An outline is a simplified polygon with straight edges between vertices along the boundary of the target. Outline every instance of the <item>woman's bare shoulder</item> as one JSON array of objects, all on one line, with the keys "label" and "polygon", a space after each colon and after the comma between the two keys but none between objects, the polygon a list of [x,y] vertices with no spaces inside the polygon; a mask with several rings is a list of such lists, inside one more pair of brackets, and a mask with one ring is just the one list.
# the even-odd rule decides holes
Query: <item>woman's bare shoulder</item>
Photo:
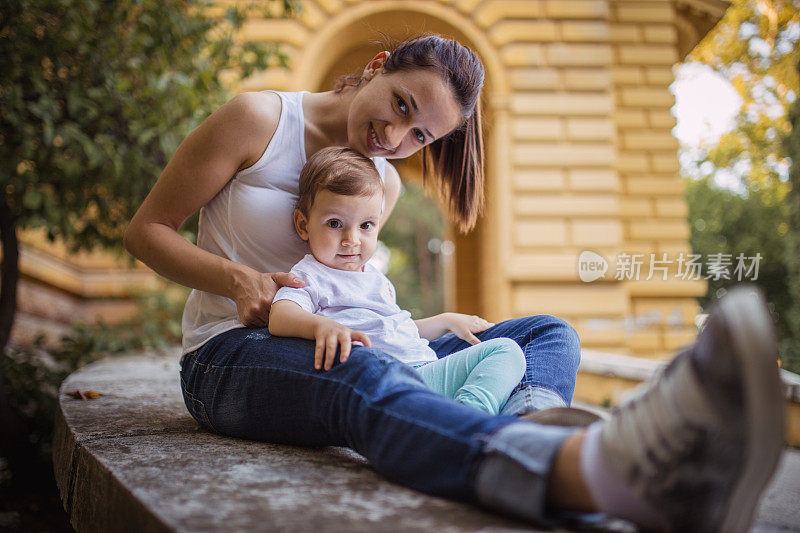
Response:
[{"label": "woman's bare shoulder", "polygon": [[277,128],[281,112],[281,99],[276,93],[269,91],[262,92],[246,92],[237,95],[218,110],[224,114],[222,119],[239,132],[239,139],[247,145],[247,158],[242,163],[240,170],[249,167],[260,159],[270,142]]},{"label": "woman's bare shoulder", "polygon": [[244,93],[234,97],[215,111],[185,138],[169,162],[132,221],[158,221],[176,229],[192,214],[208,203],[231,179],[237,172],[252,165],[260,158],[276,130],[280,113],[280,99],[275,93]]}]

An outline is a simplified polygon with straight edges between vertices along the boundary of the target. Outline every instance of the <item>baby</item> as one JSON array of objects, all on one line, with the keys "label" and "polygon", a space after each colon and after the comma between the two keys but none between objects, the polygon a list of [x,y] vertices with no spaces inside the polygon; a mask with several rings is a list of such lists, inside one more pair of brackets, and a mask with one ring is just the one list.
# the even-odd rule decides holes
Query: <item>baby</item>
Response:
[{"label": "baby", "polygon": [[315,369],[332,369],[338,348],[340,364],[348,359],[352,343],[375,347],[415,368],[429,387],[460,402],[497,415],[526,370],[524,356],[517,342],[506,338],[490,339],[439,359],[427,343],[450,331],[470,342],[478,341],[472,334],[487,329],[491,324],[475,317],[453,313],[446,313],[416,321],[412,320],[410,313],[397,307],[394,286],[381,272],[367,262],[375,251],[384,201],[383,183],[372,161],[349,148],[326,148],[310,157],[300,176],[300,196],[293,218],[295,229],[300,238],[308,242],[311,254],[307,255],[290,270],[307,284],[301,288],[283,287],[277,292],[270,311],[269,332],[274,335],[316,340]]}]

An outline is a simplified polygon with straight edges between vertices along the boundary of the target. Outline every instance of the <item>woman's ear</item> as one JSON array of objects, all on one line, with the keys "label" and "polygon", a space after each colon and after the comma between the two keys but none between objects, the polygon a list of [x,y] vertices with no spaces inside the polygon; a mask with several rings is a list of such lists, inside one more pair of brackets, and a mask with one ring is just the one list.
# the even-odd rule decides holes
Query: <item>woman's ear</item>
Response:
[{"label": "woman's ear", "polygon": [[296,231],[298,235],[302,240],[307,241],[308,239],[308,222],[305,216],[299,209],[295,209],[293,213],[293,220]]},{"label": "woman's ear", "polygon": [[382,51],[375,56],[367,65],[364,70],[363,77],[368,81],[372,79],[374,75],[378,73],[382,70],[383,66],[390,55],[390,51]]}]

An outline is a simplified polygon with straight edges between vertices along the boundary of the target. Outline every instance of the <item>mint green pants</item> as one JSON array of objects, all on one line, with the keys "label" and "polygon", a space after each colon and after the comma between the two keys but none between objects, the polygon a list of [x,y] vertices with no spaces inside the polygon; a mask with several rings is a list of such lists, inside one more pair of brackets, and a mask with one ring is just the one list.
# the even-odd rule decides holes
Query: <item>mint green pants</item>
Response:
[{"label": "mint green pants", "polygon": [[496,338],[485,341],[449,355],[436,361],[408,363],[418,372],[429,387],[439,393],[491,414],[498,414],[513,390],[519,383],[525,373],[526,361],[520,346],[514,341],[508,338]]}]

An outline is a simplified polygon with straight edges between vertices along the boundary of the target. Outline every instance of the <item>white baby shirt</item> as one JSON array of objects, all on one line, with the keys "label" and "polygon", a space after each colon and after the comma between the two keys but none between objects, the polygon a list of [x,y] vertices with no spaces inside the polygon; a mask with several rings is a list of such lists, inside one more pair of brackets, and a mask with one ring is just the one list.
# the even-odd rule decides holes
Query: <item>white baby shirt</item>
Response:
[{"label": "white baby shirt", "polygon": [[381,272],[370,264],[366,264],[363,271],[347,271],[330,268],[316,260],[312,255],[308,254],[292,268],[291,272],[306,282],[306,286],[301,288],[282,287],[277,291],[274,301],[287,300],[295,302],[308,312],[328,318],[368,336],[373,348],[379,349],[403,362],[432,361],[438,360],[435,353],[428,345],[428,341],[421,338],[409,312],[400,309],[396,303],[394,286]]}]

